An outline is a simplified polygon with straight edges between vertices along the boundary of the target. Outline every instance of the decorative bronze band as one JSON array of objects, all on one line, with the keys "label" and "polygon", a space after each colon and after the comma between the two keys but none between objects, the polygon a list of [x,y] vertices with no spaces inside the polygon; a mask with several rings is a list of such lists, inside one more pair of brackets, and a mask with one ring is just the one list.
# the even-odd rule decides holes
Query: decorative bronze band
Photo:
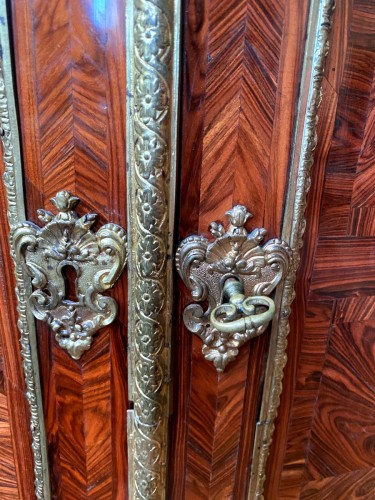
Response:
[{"label": "decorative bronze band", "polygon": [[306,197],[310,184],[310,172],[314,159],[314,151],[317,140],[316,136],[317,112],[322,96],[322,83],[324,64],[328,49],[328,38],[331,27],[331,18],[334,7],[334,0],[313,0],[310,7],[308,36],[306,42],[297,120],[294,133],[295,139],[291,162],[289,183],[282,230],[282,239],[289,243],[292,250],[292,262],[283,286],[277,290],[275,298],[276,312],[272,327],[270,345],[260,417],[257,423],[254,443],[252,467],[248,497],[251,500],[263,498],[263,493],[267,459],[274,429],[274,421],[277,415],[282,389],[283,372],[287,360],[286,353],[290,308],[294,298],[294,287],[299,264],[305,224],[304,216],[306,204]]},{"label": "decorative bronze band", "polygon": [[131,0],[127,7],[127,148],[128,193],[129,279],[129,399],[135,404],[128,417],[129,497],[133,499],[165,499],[169,404],[170,338],[170,323],[172,296],[171,265],[176,159],[176,135],[180,21],[180,0]]},{"label": "decorative bronze band", "polygon": [[[30,405],[30,425],[32,436],[32,449],[34,458],[35,492],[37,498],[49,500],[50,494],[46,443],[37,351],[35,325],[33,316],[28,305],[27,299],[32,293],[31,279],[25,272],[22,262],[17,258],[14,246],[10,240],[11,248],[11,255],[14,262],[16,282],[16,293],[18,301],[18,324],[26,387],[26,396]],[[23,195],[21,158],[17,118],[14,95],[6,4],[5,0],[0,0],[0,40],[2,49],[0,59],[0,113],[1,139],[3,146],[3,158],[5,169],[3,179],[7,193],[8,219],[11,232],[20,223],[25,220],[25,209]]]}]

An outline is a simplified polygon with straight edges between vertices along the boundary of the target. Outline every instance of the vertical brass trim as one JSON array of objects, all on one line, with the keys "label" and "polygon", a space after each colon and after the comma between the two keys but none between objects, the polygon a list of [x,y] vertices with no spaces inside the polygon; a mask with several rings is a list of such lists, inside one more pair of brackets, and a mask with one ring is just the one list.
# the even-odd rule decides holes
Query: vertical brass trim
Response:
[{"label": "vertical brass trim", "polygon": [[267,460],[274,430],[274,421],[277,415],[282,389],[283,372],[287,359],[286,355],[287,339],[290,327],[289,322],[290,307],[294,299],[294,287],[299,263],[305,225],[306,196],[310,185],[310,171],[314,161],[314,152],[317,140],[316,133],[317,113],[322,97],[322,82],[325,58],[328,51],[328,38],[331,27],[331,19],[334,7],[334,0],[312,0],[309,15],[309,21],[298,107],[298,116],[296,122],[287,197],[283,220],[282,239],[289,243],[293,256],[291,265],[283,287],[277,289],[275,297],[276,313],[272,325],[270,344],[260,416],[256,426],[248,499],[251,500],[263,498],[263,493]]},{"label": "vertical brass trim", "polygon": [[174,222],[176,165],[180,23],[180,0],[132,0],[127,3],[126,27],[127,33],[127,152],[128,190],[129,282],[129,399],[135,404],[128,416],[129,497],[133,499],[164,499],[166,495],[166,481],[170,378],[170,334],[172,295],[172,238]]},{"label": "vertical brass trim", "polygon": [[[12,244],[10,240],[11,248],[10,252],[14,263],[15,270],[18,319],[18,328],[20,332],[21,351],[26,387],[26,394],[30,407],[30,425],[32,436],[32,448],[34,460],[35,492],[37,498],[48,500],[50,495],[47,451],[38,363],[35,325],[33,316],[27,304],[27,299],[32,292],[31,280],[24,272],[22,265],[16,258]],[[0,69],[0,115],[1,137],[3,148],[3,160],[5,168],[3,179],[6,190],[8,211],[7,215],[9,224],[11,230],[19,223],[25,220],[25,210],[23,194],[22,168],[19,137],[12,76],[12,70],[7,17],[6,0],[0,0],[0,40],[1,46]]]}]

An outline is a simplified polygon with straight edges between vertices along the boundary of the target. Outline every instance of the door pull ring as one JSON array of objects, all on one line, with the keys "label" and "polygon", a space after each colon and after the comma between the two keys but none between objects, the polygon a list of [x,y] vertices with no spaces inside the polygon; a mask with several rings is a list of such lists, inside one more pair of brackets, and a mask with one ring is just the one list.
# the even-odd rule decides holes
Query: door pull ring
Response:
[{"label": "door pull ring", "polygon": [[[243,292],[243,287],[242,283],[234,278],[228,278],[225,283],[223,289],[223,296],[229,299],[229,303],[224,303],[216,307],[210,314],[210,323],[212,327],[221,332],[226,333],[245,333],[248,339],[257,336],[257,331],[270,322],[274,316],[275,310],[275,305],[272,299],[266,296],[256,296],[246,298]],[[266,309],[261,312],[257,312],[256,309]],[[235,319],[239,314],[241,318]]]}]

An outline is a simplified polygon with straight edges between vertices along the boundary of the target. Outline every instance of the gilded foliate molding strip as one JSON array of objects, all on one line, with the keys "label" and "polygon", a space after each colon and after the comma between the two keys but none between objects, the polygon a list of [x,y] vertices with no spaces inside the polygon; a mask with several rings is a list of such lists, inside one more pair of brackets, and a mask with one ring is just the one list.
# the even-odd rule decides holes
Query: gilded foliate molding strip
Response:
[{"label": "gilded foliate molding strip", "polygon": [[129,283],[131,300],[129,306],[129,393],[134,405],[128,416],[129,494],[131,499],[165,499],[169,403],[170,355],[169,351],[171,300],[171,258],[174,202],[178,67],[179,41],[179,0],[134,0],[127,5],[127,76],[128,80],[127,123],[128,158],[129,256]]},{"label": "gilded foliate molding strip", "polygon": [[[35,492],[37,499],[49,500],[50,496],[46,442],[36,346],[36,338],[34,320],[29,310],[27,299],[32,291],[30,278],[26,276],[22,264],[17,260],[11,240],[10,242],[10,251],[14,264],[15,270],[18,319],[18,328],[20,332],[21,351],[26,387],[26,396],[30,406],[30,425],[32,437],[32,447],[34,462],[35,486]],[[0,133],[3,149],[4,174],[3,179],[6,191],[8,209],[7,213],[9,225],[11,229],[25,218],[22,182],[22,171],[15,104],[14,99],[7,19],[6,5],[4,0],[0,0],[0,38],[2,50],[0,60]]]},{"label": "gilded foliate molding strip", "polygon": [[[294,287],[300,260],[300,253],[303,243],[303,236],[305,228],[305,218],[306,198],[310,185],[310,173],[314,160],[314,152],[317,142],[316,126],[318,119],[317,113],[322,97],[322,83],[325,59],[328,52],[328,40],[331,27],[331,19],[335,4],[334,0],[313,0],[310,10],[310,16],[308,40],[313,41],[313,51],[311,75],[308,84],[308,94],[304,120],[302,124],[302,138],[299,152],[293,151],[298,162],[295,170],[292,164],[288,196],[284,214],[283,233],[283,239],[289,242],[293,255],[292,262],[282,290],[278,294],[275,298],[275,302],[279,302],[279,321],[274,321],[266,375],[265,389],[259,422],[257,424],[254,444],[251,476],[248,496],[249,500],[262,499],[266,475],[266,465],[273,434],[283,386],[283,374],[287,359],[286,352],[288,335],[290,330],[289,317],[292,303],[295,297]],[[304,78],[308,73],[305,68],[309,64],[309,52],[307,48],[305,55]],[[296,183],[292,178],[296,172]],[[296,137],[298,133],[298,123],[296,129]]]}]

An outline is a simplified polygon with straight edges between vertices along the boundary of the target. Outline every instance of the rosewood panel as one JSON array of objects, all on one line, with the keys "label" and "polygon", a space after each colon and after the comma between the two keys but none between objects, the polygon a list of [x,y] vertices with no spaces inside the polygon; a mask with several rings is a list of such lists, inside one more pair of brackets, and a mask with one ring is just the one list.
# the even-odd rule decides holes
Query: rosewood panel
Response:
[{"label": "rosewood panel", "polygon": [[16,467],[14,458],[13,445],[11,437],[11,431],[9,418],[8,405],[6,394],[0,393],[0,497],[4,499],[19,498],[17,479]]},{"label": "rosewood panel", "polygon": [[267,471],[266,498],[305,498],[318,500],[332,498],[372,498],[374,489],[374,425],[375,390],[373,374],[375,369],[374,344],[374,235],[373,215],[374,201],[374,86],[375,28],[372,3],[365,0],[337,2],[330,49],[323,84],[324,99],[319,113],[318,144],[312,175],[312,187],[308,199],[306,236],[297,286],[297,297],[293,307],[283,394]]},{"label": "rosewood panel", "polygon": [[[110,221],[126,227],[125,142],[125,102],[126,86],[125,63],[125,6],[123,0],[98,2],[70,0],[66,1],[18,0],[12,3],[14,43],[28,219],[36,222],[37,208],[53,209],[49,200],[59,190],[68,189],[82,199],[78,213],[94,212],[98,214],[98,225]],[[126,279],[123,274],[112,294],[119,305],[119,315],[114,324],[101,330],[96,334],[91,348],[76,362],[57,345],[51,332],[43,324],[38,324],[38,342],[44,409],[49,451],[52,491],[53,498],[123,498],[127,496],[126,420],[127,400],[126,316],[127,296]]]},{"label": "rosewood panel", "polygon": [[[242,203],[254,214],[248,227],[266,227],[269,237],[279,236],[300,76],[307,17],[307,2],[286,2],[239,0],[232,2],[209,0],[198,2],[186,0],[183,12],[183,30],[181,144],[181,171],[178,227],[180,240],[190,234],[208,235],[209,222],[219,219],[233,204]],[[176,316],[178,321],[173,338],[175,356],[174,367],[174,409],[172,425],[170,471],[171,477],[171,498],[245,498],[249,481],[254,427],[258,414],[267,350],[267,334],[242,347],[239,356],[219,376],[213,366],[203,358],[201,341],[185,329],[181,321],[183,308],[193,300],[180,283]]]},{"label": "rosewood panel", "polygon": [[19,498],[17,470],[15,460],[12,437],[6,389],[6,381],[4,371],[3,349],[0,343],[0,498]]},{"label": "rosewood panel", "polygon": [[303,488],[300,496],[301,500],[329,500],[333,498],[344,499],[348,498],[353,499],[372,500],[375,486],[375,476],[374,467],[369,469],[354,471],[353,472],[307,483]]},{"label": "rosewood panel", "polygon": [[315,405],[314,417],[311,428],[310,447],[306,475],[309,481],[340,475],[354,471],[367,469],[374,466],[375,414],[375,396],[373,370],[375,359],[375,321],[368,321],[361,323],[342,323],[335,326],[330,333],[320,380],[319,397]]}]

